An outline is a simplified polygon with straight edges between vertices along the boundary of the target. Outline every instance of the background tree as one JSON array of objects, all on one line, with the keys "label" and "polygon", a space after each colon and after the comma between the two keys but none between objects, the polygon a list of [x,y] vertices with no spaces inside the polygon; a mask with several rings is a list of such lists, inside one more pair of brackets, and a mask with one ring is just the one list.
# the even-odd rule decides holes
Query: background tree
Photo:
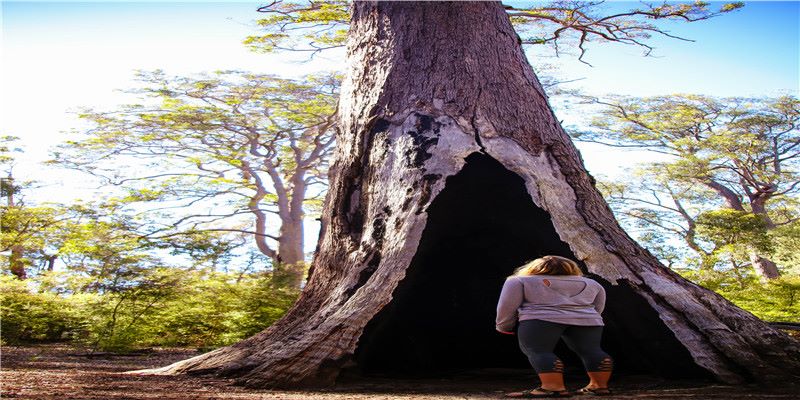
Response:
[{"label": "background tree", "polygon": [[29,206],[18,203],[10,203],[4,206],[0,218],[0,250],[9,256],[3,255],[8,267],[9,271],[19,279],[25,279],[31,274],[31,269],[36,267],[40,270],[52,270],[56,256],[49,254],[47,245],[58,225],[64,221],[65,215],[64,209],[53,205]]},{"label": "background tree", "polygon": [[[262,270],[266,257],[254,250],[245,261],[239,253],[246,242],[243,237],[228,232],[202,231],[156,239],[141,234],[141,227],[155,223],[145,219],[151,215],[130,210],[128,204],[117,201],[88,203],[77,201],[71,204],[20,204],[3,210],[0,243],[6,251],[0,258],[4,266],[15,265],[7,261],[14,255],[20,268],[0,276],[0,317],[3,322],[2,343],[27,343],[70,340],[74,345],[87,345],[93,350],[125,351],[145,346],[177,345],[206,347],[228,344],[260,330],[282,315],[297,296],[297,288],[278,287],[269,272]],[[8,250],[14,248],[20,249],[18,255]],[[25,192],[17,187],[17,193],[21,195]]]},{"label": "background tree", "polygon": [[0,252],[10,272],[19,279],[27,278],[27,268],[31,262],[25,256],[26,247],[30,246],[37,232],[51,224],[52,213],[45,209],[26,207],[21,195],[24,188],[30,183],[16,180],[13,171],[16,153],[22,153],[22,149],[15,146],[20,138],[9,135],[0,137],[0,190],[0,208]]},{"label": "background tree", "polygon": [[[115,201],[138,205],[140,212],[158,216],[163,222],[144,225],[140,228],[142,235],[152,240],[211,231],[244,233],[252,237],[259,251],[271,259],[278,279],[291,286],[300,286],[304,264],[303,243],[305,208],[316,206],[325,187],[328,158],[333,142],[332,130],[339,84],[336,76],[314,76],[301,81],[230,71],[195,77],[171,77],[157,71],[138,75],[144,87],[134,91],[144,102],[123,107],[115,111],[86,111],[80,116],[93,125],[82,140],[67,142],[55,155],[55,163],[90,173],[126,191]],[[272,223],[278,225],[277,233],[270,228]]]},{"label": "background tree", "polygon": [[763,255],[771,252],[766,235],[779,227],[798,221],[797,196],[800,191],[800,100],[790,96],[769,99],[717,98],[693,95],[674,95],[645,98],[619,98],[609,101],[594,101],[602,106],[601,115],[592,121],[590,129],[572,134],[578,140],[601,143],[611,146],[642,149],[664,155],[664,161],[649,163],[640,173],[633,185],[612,185],[607,187],[609,199],[623,207],[622,215],[644,222],[666,234],[677,235],[693,250],[702,256],[707,267],[712,266],[723,252],[736,268],[744,261],[730,250],[747,247],[752,268],[764,279],[776,279],[780,273],[775,263]]}]

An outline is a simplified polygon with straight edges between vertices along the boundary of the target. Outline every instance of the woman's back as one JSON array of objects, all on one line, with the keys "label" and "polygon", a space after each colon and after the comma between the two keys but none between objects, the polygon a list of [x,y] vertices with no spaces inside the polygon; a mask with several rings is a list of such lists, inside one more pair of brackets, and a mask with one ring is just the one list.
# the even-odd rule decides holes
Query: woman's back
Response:
[{"label": "woman's back", "polygon": [[513,276],[508,278],[503,288],[498,306],[498,329],[505,330],[510,330],[517,321],[536,319],[573,325],[599,326],[604,325],[600,314],[603,310],[605,301],[605,292],[601,285],[593,280],[581,276],[569,275],[531,275],[529,276]]},{"label": "woman's back", "polygon": [[541,386],[527,391],[508,393],[506,397],[563,397],[571,395],[566,390],[563,377],[563,363],[553,351],[560,339],[581,358],[590,380],[589,384],[578,392],[585,394],[609,395],[608,382],[612,369],[612,359],[601,347],[603,321],[601,316],[605,302],[605,291],[599,283],[584,277],[577,263],[564,257],[549,255],[533,260],[515,270],[515,274],[507,279],[502,289],[497,309],[496,330],[506,334],[517,334],[520,348],[527,357],[539,376]]}]

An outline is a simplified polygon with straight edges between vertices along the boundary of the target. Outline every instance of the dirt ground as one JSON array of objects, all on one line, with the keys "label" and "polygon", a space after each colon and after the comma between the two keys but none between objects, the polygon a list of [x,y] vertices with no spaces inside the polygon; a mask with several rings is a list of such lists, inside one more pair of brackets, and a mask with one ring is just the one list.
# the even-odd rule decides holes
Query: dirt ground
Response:
[{"label": "dirt ground", "polygon": [[[508,371],[489,370],[442,379],[407,380],[389,379],[347,379],[333,388],[311,391],[290,391],[256,390],[233,385],[230,380],[192,377],[137,376],[119,374],[124,371],[160,366],[198,354],[192,351],[169,349],[152,351],[134,355],[104,355],[89,357],[86,351],[61,345],[47,345],[31,347],[3,347],[0,362],[0,398],[29,399],[157,399],[161,400],[224,399],[346,400],[380,399],[501,399],[504,392],[529,388],[532,374]],[[768,388],[753,386],[736,387],[696,381],[670,381],[644,376],[621,376],[612,383],[616,391],[609,399],[800,399],[800,387]],[[585,382],[577,378],[568,380],[568,387],[575,389]]]}]

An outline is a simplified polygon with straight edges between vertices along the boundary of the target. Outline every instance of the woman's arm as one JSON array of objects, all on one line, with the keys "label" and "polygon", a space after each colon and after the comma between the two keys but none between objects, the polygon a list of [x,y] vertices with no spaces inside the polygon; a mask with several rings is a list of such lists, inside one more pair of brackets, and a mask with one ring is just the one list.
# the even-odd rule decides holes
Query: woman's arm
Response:
[{"label": "woman's arm", "polygon": [[598,313],[602,313],[605,307],[606,295],[605,291],[603,287],[598,285],[600,289],[593,302],[594,307]]},{"label": "woman's arm", "polygon": [[504,284],[500,296],[497,307],[496,326],[496,330],[503,333],[512,333],[517,321],[518,316],[517,313],[519,308],[523,301],[523,287],[521,281],[513,277],[509,277]]}]

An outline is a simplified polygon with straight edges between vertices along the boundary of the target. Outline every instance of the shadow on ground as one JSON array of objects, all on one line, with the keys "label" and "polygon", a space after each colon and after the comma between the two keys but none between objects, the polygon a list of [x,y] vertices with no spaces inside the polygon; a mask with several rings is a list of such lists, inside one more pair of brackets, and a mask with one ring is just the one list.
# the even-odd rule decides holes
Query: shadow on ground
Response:
[{"label": "shadow on ground", "polygon": [[[85,350],[59,345],[46,345],[31,347],[2,347],[1,381],[0,398],[33,399],[157,399],[161,400],[224,399],[346,400],[379,399],[489,399],[502,398],[502,392],[529,388],[533,381],[532,373],[516,370],[493,369],[454,374],[445,379],[398,379],[376,376],[365,378],[345,376],[337,386],[328,389],[311,391],[281,391],[249,389],[233,385],[230,380],[179,376],[175,377],[122,375],[123,371],[161,366],[196,355],[193,351],[169,349],[146,352],[134,355],[104,355],[89,357]],[[620,376],[613,383],[618,392],[607,399],[800,399],[800,387],[765,388],[756,386],[725,386],[706,381],[667,380],[644,376]],[[569,377],[568,384],[573,390],[585,382],[579,377]]]}]

